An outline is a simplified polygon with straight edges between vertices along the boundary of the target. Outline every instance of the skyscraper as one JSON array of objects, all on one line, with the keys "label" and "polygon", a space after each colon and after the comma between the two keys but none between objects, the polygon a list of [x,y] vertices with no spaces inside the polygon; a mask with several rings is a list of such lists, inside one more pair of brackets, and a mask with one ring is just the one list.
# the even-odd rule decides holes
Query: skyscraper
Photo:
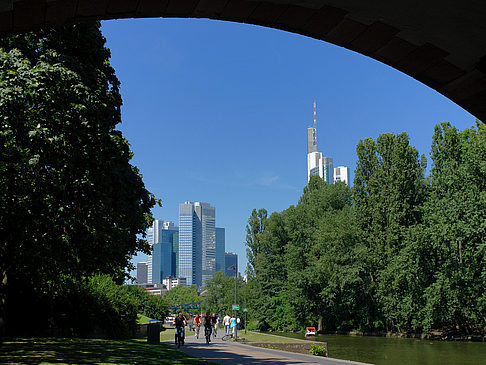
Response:
[{"label": "skyscraper", "polygon": [[216,231],[216,271],[220,271],[224,272],[225,266],[225,229],[223,228],[218,228],[217,226]]},{"label": "skyscraper", "polygon": [[176,275],[174,243],[174,234],[178,233],[178,228],[171,222],[164,222],[160,231],[158,232],[159,236],[159,242],[153,245],[152,262],[152,284],[160,284],[164,278],[177,276]]},{"label": "skyscraper", "polygon": [[328,184],[332,184],[334,181],[333,175],[334,171],[333,166],[333,159],[329,157],[323,157],[322,153],[317,151],[317,143],[316,120],[316,103],[314,100],[314,126],[307,129],[307,148],[308,178],[308,182],[310,179],[310,177],[316,175],[320,177]]},{"label": "skyscraper", "polygon": [[229,269],[232,267],[236,267],[236,273],[238,269],[238,255],[234,253],[230,253],[226,252],[225,255],[225,267],[224,272],[227,276],[232,277],[236,276],[235,275],[235,270],[233,269]]},{"label": "skyscraper", "polygon": [[174,234],[178,232],[178,227],[175,226],[173,222],[165,222],[162,220],[158,219],[153,222],[153,226],[148,229],[147,234],[148,241],[152,248],[152,254],[148,256],[147,264],[148,266],[148,277],[147,279],[149,284],[158,284],[162,283],[162,279],[168,276],[176,276],[176,269],[175,262],[176,262],[174,246]]},{"label": "skyscraper", "polygon": [[179,277],[186,278],[188,286],[194,284],[203,287],[207,280],[213,277],[216,271],[216,240],[215,217],[215,207],[211,207],[209,203],[199,202],[187,202],[179,205]]},{"label": "skyscraper", "polygon": [[334,168],[334,182],[338,182],[340,181],[345,183],[348,185],[349,185],[350,173],[349,167],[343,166],[337,166],[339,167]]},{"label": "skyscraper", "polygon": [[137,278],[136,280],[137,284],[147,284],[148,282],[148,266],[147,262],[140,262],[138,263],[137,264]]},{"label": "skyscraper", "polygon": [[[163,220],[159,220],[155,219],[152,225],[153,226],[148,228],[147,233],[147,241],[152,248],[153,250],[153,245],[162,241],[161,240],[160,232],[162,229],[164,224]],[[148,274],[147,283],[151,284],[153,283],[152,278],[152,272],[153,266],[152,259],[152,255],[148,255],[147,261],[148,269]]]}]

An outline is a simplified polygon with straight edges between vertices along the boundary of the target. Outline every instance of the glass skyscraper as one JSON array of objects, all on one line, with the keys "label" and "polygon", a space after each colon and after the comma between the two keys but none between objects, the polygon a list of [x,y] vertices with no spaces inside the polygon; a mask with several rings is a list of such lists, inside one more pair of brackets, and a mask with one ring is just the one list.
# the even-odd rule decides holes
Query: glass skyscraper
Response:
[{"label": "glass skyscraper", "polygon": [[216,231],[216,271],[220,271],[224,272],[225,268],[225,229],[223,228],[218,228],[217,226]]},{"label": "glass skyscraper", "polygon": [[187,285],[195,284],[199,286],[204,286],[205,282],[214,276],[216,269],[216,239],[215,216],[215,207],[211,207],[209,203],[199,202],[187,202],[179,205],[179,277],[186,278]]}]

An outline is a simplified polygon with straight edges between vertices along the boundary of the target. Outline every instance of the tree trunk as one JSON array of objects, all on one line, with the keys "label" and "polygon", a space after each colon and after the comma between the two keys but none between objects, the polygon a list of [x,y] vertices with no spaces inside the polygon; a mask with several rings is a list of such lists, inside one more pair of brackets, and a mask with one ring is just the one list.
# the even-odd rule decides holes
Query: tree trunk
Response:
[{"label": "tree trunk", "polygon": [[322,315],[319,315],[318,326],[317,332],[320,333],[322,330],[323,332],[323,319]]},{"label": "tree trunk", "polygon": [[7,274],[4,272],[0,272],[0,280],[1,278],[0,285],[0,341],[1,343],[1,339],[5,336],[6,330],[6,301],[7,289]]}]

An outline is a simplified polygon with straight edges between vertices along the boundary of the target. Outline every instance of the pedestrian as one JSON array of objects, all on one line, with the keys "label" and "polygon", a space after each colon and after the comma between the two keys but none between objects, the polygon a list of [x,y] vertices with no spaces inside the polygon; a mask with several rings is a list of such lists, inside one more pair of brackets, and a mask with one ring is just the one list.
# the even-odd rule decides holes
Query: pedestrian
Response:
[{"label": "pedestrian", "polygon": [[239,332],[240,328],[240,319],[241,318],[237,317],[237,329]]},{"label": "pedestrian", "polygon": [[218,319],[218,318],[214,312],[211,317],[211,320],[213,328],[213,334],[215,338],[217,334]]},{"label": "pedestrian", "polygon": [[223,324],[225,328],[225,334],[228,335],[229,335],[230,322],[230,318],[228,314],[226,314],[226,315],[223,319]]},{"label": "pedestrian", "polygon": [[232,337],[234,337],[236,325],[236,319],[234,315],[235,314],[233,314],[230,320],[230,327],[232,330]]}]

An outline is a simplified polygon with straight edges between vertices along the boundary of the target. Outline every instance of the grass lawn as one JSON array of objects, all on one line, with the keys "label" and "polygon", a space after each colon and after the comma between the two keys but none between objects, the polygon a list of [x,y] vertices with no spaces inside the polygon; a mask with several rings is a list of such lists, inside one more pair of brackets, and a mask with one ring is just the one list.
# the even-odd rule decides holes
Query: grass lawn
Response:
[{"label": "grass lawn", "polygon": [[[190,357],[163,344],[157,345],[147,344],[145,339],[129,340],[76,339],[46,338],[36,338],[30,339],[17,338],[13,339],[5,339],[0,345],[0,364],[208,364],[205,360]],[[163,331],[164,336],[167,331]],[[172,330],[172,340],[174,334]]]},{"label": "grass lawn", "polygon": [[148,322],[152,319],[144,315],[140,314],[138,314],[137,317],[137,323],[140,324],[148,323]]},{"label": "grass lawn", "polygon": [[244,333],[244,330],[239,330],[238,333],[238,338],[244,338],[248,342],[274,343],[277,342],[282,343],[286,343],[301,342],[306,340],[296,339],[292,338],[275,335],[269,334],[250,331],[247,331],[247,334]]}]

